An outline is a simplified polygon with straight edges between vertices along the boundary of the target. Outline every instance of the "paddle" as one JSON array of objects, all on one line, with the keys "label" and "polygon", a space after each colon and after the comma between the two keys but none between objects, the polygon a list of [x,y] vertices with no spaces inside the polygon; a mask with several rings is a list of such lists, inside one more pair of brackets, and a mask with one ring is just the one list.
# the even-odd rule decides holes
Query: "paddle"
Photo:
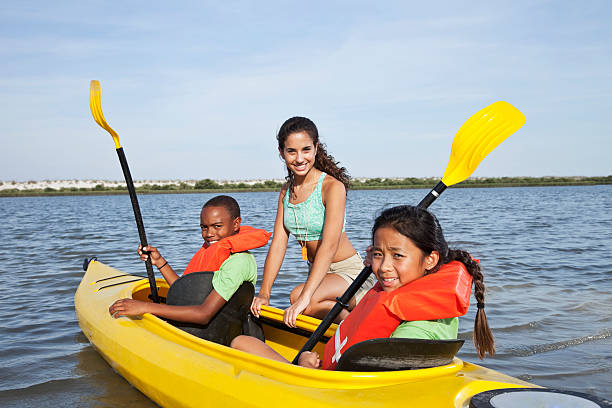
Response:
[{"label": "paddle", "polygon": [[[458,183],[468,178],[487,155],[504,140],[523,126],[526,120],[525,116],[512,105],[503,101],[499,101],[488,106],[471,116],[459,129],[452,143],[450,159],[441,181],[434,187],[417,206],[424,208],[429,207],[447,187]],[[297,364],[300,354],[305,351],[311,351],[338,315],[344,308],[348,309],[348,302],[367,279],[372,271],[370,267],[365,267],[348,288],[342,296],[336,299],[336,303],[293,360],[292,364]]]},{"label": "paddle", "polygon": [[[143,248],[148,246],[144,227],[135,189],[128,165],[126,157],[122,147],[120,144],[118,135],[107,123],[102,112],[101,103],[101,89],[99,81],[93,79],[90,84],[90,108],[95,121],[111,135],[116,145],[116,149],[123,172],[132,204],[141,244]],[[145,263],[151,291],[152,299],[155,303],[159,303],[159,298],[153,268],[149,257]]]}]

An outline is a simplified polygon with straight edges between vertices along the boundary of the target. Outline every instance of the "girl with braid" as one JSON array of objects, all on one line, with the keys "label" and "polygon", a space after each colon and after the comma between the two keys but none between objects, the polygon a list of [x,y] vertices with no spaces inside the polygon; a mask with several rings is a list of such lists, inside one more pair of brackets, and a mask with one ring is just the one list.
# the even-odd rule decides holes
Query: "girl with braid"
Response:
[{"label": "girl with braid", "polygon": [[[478,307],[474,328],[474,344],[480,358],[495,353],[493,337],[488,325],[484,307],[484,285],[479,263],[466,251],[449,248],[439,223],[435,216],[427,210],[412,206],[400,206],[384,210],[376,219],[372,231],[373,246],[369,248],[366,263],[370,264],[378,282],[338,327],[334,336],[326,343],[322,364],[316,352],[305,352],[300,355],[299,365],[312,368],[335,369],[342,354],[352,345],[369,339],[391,337],[431,339],[456,339],[458,330],[458,317],[467,312],[473,282]],[[265,343],[253,337],[239,335],[230,345],[235,348],[279,361],[288,361]]]},{"label": "girl with braid", "polygon": [[[399,206],[384,210],[376,219],[372,230],[373,246],[369,248],[366,263],[370,263],[382,290],[386,292],[391,292],[410,282],[435,274],[443,267],[452,264],[466,270],[472,279],[478,308],[474,325],[474,343],[479,357],[483,358],[486,352],[492,356],[495,352],[493,337],[489,327],[484,309],[484,296],[485,288],[480,265],[468,252],[458,249],[449,249],[441,227],[436,217],[430,211],[414,206]],[[444,339],[453,339],[457,338],[458,316],[447,318],[412,321],[402,321],[389,337]],[[416,269],[407,267],[411,257],[418,260]],[[426,283],[424,278],[420,283]]]},{"label": "girl with braid", "polygon": [[[327,153],[324,145],[320,142],[317,128],[311,120],[303,117],[293,117],[284,122],[277,135],[278,149],[287,169],[286,184],[282,187],[279,198],[272,242],[266,258],[261,289],[252,302],[251,312],[258,317],[262,305],[268,305],[273,284],[280,269],[287,249],[289,235],[293,233],[302,248],[302,259],[308,263],[309,274],[305,282],[294,288],[290,294],[291,306],[285,310],[284,323],[295,328],[297,316],[301,313],[322,319],[334,305],[336,297],[341,296],[363,268],[363,261],[345,234],[345,207],[350,178],[345,168],[339,166],[332,156]],[[360,299],[375,282],[372,278],[349,302],[349,309],[353,308]],[[340,320],[349,314],[345,309],[340,316]]]}]

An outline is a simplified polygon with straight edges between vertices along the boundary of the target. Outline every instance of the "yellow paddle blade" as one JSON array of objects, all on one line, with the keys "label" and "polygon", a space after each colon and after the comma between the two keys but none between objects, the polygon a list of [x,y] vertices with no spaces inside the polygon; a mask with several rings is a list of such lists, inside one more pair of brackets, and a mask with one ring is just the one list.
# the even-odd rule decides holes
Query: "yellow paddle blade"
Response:
[{"label": "yellow paddle blade", "polygon": [[503,141],[512,134],[522,127],[526,120],[525,116],[517,109],[507,102],[498,101],[482,109],[467,120],[458,131],[452,143],[450,159],[442,179],[443,183],[447,186],[456,184],[468,178],[474,171],[485,157]]},{"label": "yellow paddle blade", "polygon": [[90,106],[93,117],[96,122],[104,129],[111,134],[115,143],[117,149],[121,148],[118,135],[107,123],[104,117],[101,106],[101,89],[99,81],[93,79],[90,83]]}]

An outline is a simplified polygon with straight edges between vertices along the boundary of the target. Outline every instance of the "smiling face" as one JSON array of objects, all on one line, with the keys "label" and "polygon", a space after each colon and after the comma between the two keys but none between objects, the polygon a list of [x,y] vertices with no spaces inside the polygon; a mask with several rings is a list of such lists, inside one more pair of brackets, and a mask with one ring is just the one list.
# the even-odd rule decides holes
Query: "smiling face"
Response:
[{"label": "smiling face", "polygon": [[203,208],[200,216],[202,236],[206,244],[209,245],[229,236],[234,235],[240,229],[241,217],[232,218],[231,214],[225,207],[219,206],[209,206]]},{"label": "smiling face", "polygon": [[305,176],[312,168],[314,166],[317,149],[312,138],[304,131],[290,134],[286,139],[283,148],[279,150],[281,155],[285,161],[287,168],[297,176]]},{"label": "smiling face", "polygon": [[375,231],[372,252],[372,268],[384,291],[390,292],[400,287],[425,275],[426,271],[431,269],[436,266],[439,258],[438,252],[434,251],[430,254],[425,254],[408,238],[390,226],[384,226]]}]

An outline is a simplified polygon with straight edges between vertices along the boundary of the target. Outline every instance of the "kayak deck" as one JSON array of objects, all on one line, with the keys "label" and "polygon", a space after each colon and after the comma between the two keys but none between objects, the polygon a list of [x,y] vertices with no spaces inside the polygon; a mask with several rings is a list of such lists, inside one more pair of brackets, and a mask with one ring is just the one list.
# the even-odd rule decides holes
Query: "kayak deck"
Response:
[{"label": "kayak deck", "polygon": [[[331,371],[310,369],[269,360],[195,337],[150,314],[135,318],[122,317],[113,319],[107,309],[116,299],[129,298],[147,300],[149,292],[148,281],[121,272],[96,261],[91,261],[75,296],[75,308],[81,329],[92,344],[115,370],[151,399],[163,406],[249,406],[257,407],[294,406],[332,406],[337,407],[414,405],[421,404],[432,407],[466,406],[472,395],[489,389],[536,386],[481,366],[465,362],[457,358],[445,366],[413,370],[371,372]],[[301,315],[298,320],[298,332],[292,332],[273,322],[282,323],[283,310],[264,306],[261,313],[266,343],[290,361],[321,321]],[[157,280],[159,296],[166,296],[168,286],[164,280]],[[333,324],[324,335],[331,338],[337,326]],[[322,356],[324,343],[320,342],[314,349]]]}]

